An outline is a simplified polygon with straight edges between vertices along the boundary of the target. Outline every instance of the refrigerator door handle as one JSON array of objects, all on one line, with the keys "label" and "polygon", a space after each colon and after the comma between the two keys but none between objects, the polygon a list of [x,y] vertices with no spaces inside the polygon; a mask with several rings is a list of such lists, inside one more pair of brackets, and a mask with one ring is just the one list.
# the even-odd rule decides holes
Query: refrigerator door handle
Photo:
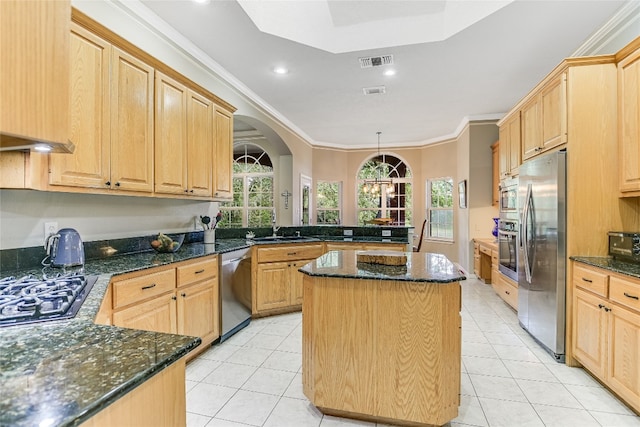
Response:
[{"label": "refrigerator door handle", "polygon": [[527,223],[529,218],[530,212],[530,207],[532,195],[532,185],[528,183],[524,204],[523,215],[521,223],[521,244],[523,248],[523,257],[525,273],[525,278],[527,283],[531,284],[532,278],[532,269],[530,264],[529,249],[529,245],[530,237],[528,234]]}]

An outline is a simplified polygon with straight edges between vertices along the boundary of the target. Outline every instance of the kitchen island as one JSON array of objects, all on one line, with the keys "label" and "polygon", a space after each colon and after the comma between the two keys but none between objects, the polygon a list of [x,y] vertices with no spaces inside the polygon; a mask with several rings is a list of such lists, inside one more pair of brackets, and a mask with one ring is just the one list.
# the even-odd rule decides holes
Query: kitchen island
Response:
[{"label": "kitchen island", "polygon": [[410,426],[443,425],[458,415],[461,359],[461,291],[459,281],[465,278],[456,265],[442,255],[426,253],[405,253],[407,261],[405,265],[391,266],[358,262],[358,251],[330,251],[299,269],[304,275],[303,304],[303,390],[308,399],[325,414]]}]

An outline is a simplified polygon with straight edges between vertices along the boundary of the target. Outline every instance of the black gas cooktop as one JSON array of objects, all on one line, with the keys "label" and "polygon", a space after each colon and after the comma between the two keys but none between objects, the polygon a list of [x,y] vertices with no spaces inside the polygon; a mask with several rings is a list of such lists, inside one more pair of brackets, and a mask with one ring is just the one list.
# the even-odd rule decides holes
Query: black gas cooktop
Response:
[{"label": "black gas cooktop", "polygon": [[14,277],[8,277],[0,280],[0,327],[71,318],[75,316],[97,279],[97,276],[88,276],[78,273],[58,274],[54,277],[39,277],[31,275],[18,278]]}]

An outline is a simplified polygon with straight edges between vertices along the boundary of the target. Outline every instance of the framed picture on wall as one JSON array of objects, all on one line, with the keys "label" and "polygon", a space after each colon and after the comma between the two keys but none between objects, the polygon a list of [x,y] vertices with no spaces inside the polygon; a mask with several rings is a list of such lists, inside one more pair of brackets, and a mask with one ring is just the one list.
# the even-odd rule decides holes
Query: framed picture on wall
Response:
[{"label": "framed picture on wall", "polygon": [[463,180],[458,183],[459,201],[459,207],[462,208],[467,208],[466,187],[466,180]]}]

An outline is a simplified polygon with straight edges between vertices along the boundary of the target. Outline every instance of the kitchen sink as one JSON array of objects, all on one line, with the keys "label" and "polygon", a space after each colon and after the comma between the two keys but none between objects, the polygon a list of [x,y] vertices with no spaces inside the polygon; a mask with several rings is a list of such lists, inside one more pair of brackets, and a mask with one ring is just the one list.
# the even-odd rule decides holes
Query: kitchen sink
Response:
[{"label": "kitchen sink", "polygon": [[268,236],[266,237],[260,237],[252,239],[256,242],[287,242],[304,241],[313,240],[312,238],[301,236]]}]

